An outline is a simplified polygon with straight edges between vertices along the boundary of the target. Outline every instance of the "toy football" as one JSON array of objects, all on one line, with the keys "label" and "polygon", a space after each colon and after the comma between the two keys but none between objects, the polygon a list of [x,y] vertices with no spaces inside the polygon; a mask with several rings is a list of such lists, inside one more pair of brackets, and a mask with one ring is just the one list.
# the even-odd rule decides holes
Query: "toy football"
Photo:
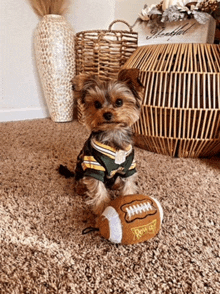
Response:
[{"label": "toy football", "polygon": [[107,239],[114,243],[129,244],[133,244],[141,242],[148,240],[152,238],[159,232],[163,218],[163,211],[161,206],[157,199],[148,196],[139,194],[133,194],[135,195],[121,196],[114,200],[108,205],[100,217],[98,218],[97,225],[102,236]]}]

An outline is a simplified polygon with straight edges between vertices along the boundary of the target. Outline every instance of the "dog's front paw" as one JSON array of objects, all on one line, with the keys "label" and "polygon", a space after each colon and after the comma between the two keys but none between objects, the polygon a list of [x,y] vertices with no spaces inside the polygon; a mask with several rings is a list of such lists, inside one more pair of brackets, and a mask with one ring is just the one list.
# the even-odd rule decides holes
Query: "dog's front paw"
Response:
[{"label": "dog's front paw", "polygon": [[122,190],[121,191],[121,195],[125,196],[126,195],[138,194],[140,191],[140,190],[136,183],[137,179],[137,173],[135,173],[135,174],[129,177],[124,180],[124,186]]},{"label": "dog's front paw", "polygon": [[83,179],[83,183],[86,185],[87,189],[86,195],[88,196],[88,200],[86,202],[91,208],[94,214],[98,215],[101,214],[107,205],[109,203],[110,199],[108,192],[103,182],[100,181],[96,179],[89,177],[87,177]]}]

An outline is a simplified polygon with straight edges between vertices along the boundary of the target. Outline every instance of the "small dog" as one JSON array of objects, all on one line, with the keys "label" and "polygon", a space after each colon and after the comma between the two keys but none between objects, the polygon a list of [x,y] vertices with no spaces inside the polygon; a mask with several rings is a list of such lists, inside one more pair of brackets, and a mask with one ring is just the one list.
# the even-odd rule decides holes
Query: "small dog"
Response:
[{"label": "small dog", "polygon": [[75,99],[80,101],[84,107],[84,111],[85,125],[91,132],[89,139],[85,142],[84,146],[77,159],[77,164],[75,172],[76,190],[79,195],[85,193],[88,197],[88,203],[96,215],[101,214],[110,200],[107,188],[117,189],[121,195],[133,194],[138,192],[138,188],[135,182],[137,178],[136,165],[134,158],[134,153],[132,135],[132,126],[139,118],[141,106],[142,85],[139,80],[139,69],[125,69],[120,72],[116,81],[101,82],[97,77],[86,74],[77,75],[73,80],[73,87]]}]

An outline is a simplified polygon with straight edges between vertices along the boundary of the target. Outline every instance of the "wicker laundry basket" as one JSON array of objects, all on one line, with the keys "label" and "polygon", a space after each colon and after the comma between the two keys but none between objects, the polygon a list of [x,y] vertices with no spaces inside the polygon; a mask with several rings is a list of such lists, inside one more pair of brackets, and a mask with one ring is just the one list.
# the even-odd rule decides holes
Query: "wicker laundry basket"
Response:
[{"label": "wicker laundry basket", "polygon": [[138,146],[153,152],[180,157],[205,157],[214,155],[220,151],[220,45],[210,44],[163,44],[139,47],[122,68],[139,68],[141,72],[141,80],[145,88],[145,92],[142,107],[141,117],[134,127],[136,142]]},{"label": "wicker laundry basket", "polygon": [[[82,73],[86,73],[98,75],[100,80],[107,81],[116,78],[120,69],[137,48],[138,38],[137,32],[133,32],[132,28],[126,21],[120,20],[114,20],[109,26],[108,30],[97,30],[83,31],[76,34],[75,39],[75,63],[76,75]],[[83,124],[83,108],[81,104],[77,101],[77,112],[78,120]],[[130,30],[113,30],[112,26],[119,22],[124,23]]]}]

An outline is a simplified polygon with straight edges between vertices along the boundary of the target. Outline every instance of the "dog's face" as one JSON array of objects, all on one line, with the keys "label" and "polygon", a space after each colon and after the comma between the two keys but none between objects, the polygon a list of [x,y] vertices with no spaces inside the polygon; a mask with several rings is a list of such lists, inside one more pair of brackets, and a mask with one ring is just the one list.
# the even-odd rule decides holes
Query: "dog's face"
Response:
[{"label": "dog's face", "polygon": [[84,105],[84,111],[85,123],[90,130],[95,132],[113,130],[127,127],[133,125],[138,120],[141,106],[141,94],[142,86],[138,80],[139,70],[135,69],[129,70],[122,70],[119,74],[117,81],[102,82],[95,76],[84,74],[82,74],[73,79],[73,83],[75,98],[80,100]]}]

